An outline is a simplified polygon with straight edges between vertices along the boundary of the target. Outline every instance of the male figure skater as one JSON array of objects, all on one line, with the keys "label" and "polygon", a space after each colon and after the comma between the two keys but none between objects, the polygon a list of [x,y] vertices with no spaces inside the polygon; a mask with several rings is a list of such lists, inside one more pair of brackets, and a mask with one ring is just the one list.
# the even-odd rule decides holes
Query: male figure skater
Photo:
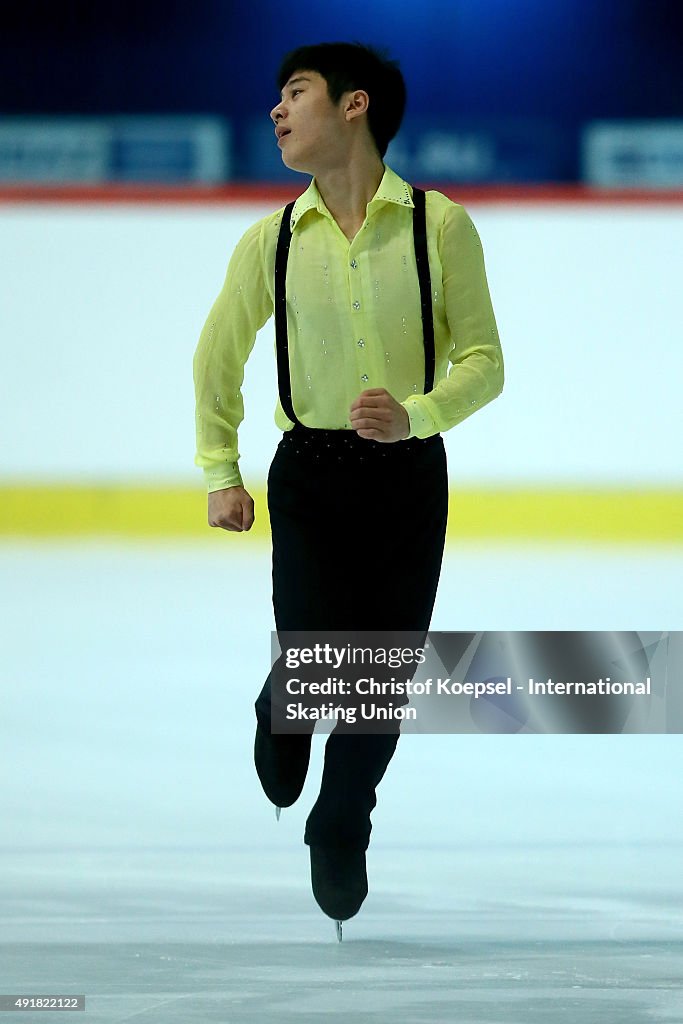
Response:
[{"label": "male figure skater", "polygon": [[[296,202],[258,221],[242,236],[229,263],[225,283],[207,319],[194,357],[198,464],[208,480],[208,524],[231,531],[248,531],[254,522],[254,505],[238,470],[237,429],[244,416],[241,388],[245,364],[259,330],[275,312],[279,396],[274,419],[283,433],[268,473],[268,503],[272,532],[273,607],[277,630],[428,630],[441,567],[447,520],[448,482],[442,434],[496,397],[503,388],[503,361],[478,234],[464,208],[436,191],[420,193],[384,164],[384,155],[402,120],[407,93],[399,66],[368,46],[346,43],[327,43],[299,48],[284,58],[277,77],[281,98],[270,114],[284,164],[313,178]],[[310,847],[312,892],[323,911],[340,923],[356,914],[368,892],[365,860],[377,787],[396,748],[399,728],[380,735],[348,734],[336,727],[327,740],[320,792],[307,820],[304,841]],[[271,731],[271,672],[256,702],[255,765],[265,793],[278,808],[291,805],[302,792],[309,760],[311,735],[282,735]]]}]

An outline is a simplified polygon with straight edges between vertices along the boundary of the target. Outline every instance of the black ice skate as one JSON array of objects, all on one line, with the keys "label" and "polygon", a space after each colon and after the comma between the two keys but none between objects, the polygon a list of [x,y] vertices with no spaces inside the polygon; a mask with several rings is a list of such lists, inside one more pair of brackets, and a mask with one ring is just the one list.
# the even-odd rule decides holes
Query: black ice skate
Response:
[{"label": "black ice skate", "polygon": [[310,758],[311,735],[272,735],[265,731],[257,721],[254,749],[254,760],[257,773],[263,789],[268,798],[276,807],[276,814],[279,819],[279,809],[291,806],[298,798],[302,792],[306,777]]},{"label": "black ice skate", "polygon": [[310,845],[311,879],[313,894],[322,911],[336,922],[338,940],[342,939],[341,923],[357,914],[368,892],[365,850],[353,847],[337,847]]}]

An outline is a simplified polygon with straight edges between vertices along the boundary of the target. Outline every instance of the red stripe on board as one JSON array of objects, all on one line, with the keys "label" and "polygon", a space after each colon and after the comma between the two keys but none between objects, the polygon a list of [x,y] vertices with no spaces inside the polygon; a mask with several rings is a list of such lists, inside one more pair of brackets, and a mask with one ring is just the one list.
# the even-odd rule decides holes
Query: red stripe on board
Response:
[{"label": "red stripe on board", "polygon": [[[257,203],[283,205],[306,189],[307,181],[290,186],[276,185],[234,184],[223,186],[189,186],[171,187],[156,185],[145,186],[115,185],[85,187],[79,186],[59,186],[21,185],[0,187],[0,203],[47,202],[51,203],[194,204],[216,203],[220,204]],[[683,204],[683,190],[601,189],[582,186],[549,185],[529,186],[462,186],[421,184],[424,189],[434,188],[458,203],[472,202],[513,204],[562,203],[602,204]]]}]

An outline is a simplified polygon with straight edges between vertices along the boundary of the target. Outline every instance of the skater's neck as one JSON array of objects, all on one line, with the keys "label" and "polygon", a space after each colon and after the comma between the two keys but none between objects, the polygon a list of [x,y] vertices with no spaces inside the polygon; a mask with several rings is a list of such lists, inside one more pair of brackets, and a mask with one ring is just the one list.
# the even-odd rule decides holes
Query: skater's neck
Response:
[{"label": "skater's neck", "polygon": [[316,186],[326,206],[347,238],[352,241],[365,220],[367,212],[367,205],[375,195],[385,172],[385,167],[376,150],[364,147],[342,166],[326,167],[315,173]]}]

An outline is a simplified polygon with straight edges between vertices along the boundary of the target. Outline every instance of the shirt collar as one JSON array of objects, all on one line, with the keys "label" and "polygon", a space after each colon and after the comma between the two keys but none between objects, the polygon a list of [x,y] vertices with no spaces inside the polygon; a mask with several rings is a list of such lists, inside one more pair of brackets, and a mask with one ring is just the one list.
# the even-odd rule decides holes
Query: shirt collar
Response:
[{"label": "shirt collar", "polygon": [[[368,205],[368,213],[373,205],[380,205],[384,203],[394,203],[401,206],[414,207],[410,186],[389,167],[385,164],[385,170],[377,190],[374,196]],[[314,177],[305,191],[295,202],[291,218],[291,226],[292,232],[301,217],[309,211],[315,209],[324,216],[330,216],[318,189]]]}]

